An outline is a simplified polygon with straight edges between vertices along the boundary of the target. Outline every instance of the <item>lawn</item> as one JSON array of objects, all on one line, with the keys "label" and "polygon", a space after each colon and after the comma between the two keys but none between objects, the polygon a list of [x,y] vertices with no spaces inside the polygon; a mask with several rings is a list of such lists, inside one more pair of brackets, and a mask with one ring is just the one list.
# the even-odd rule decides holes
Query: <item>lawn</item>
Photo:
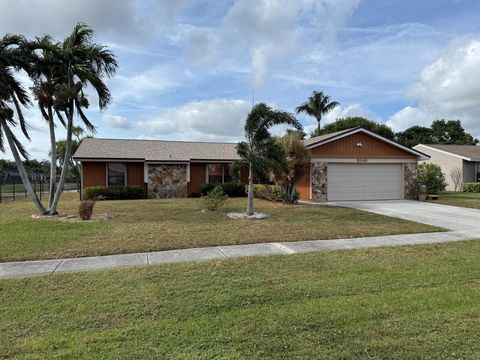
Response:
[{"label": "lawn", "polygon": [[[97,203],[95,210],[97,214],[108,213],[113,215],[113,222],[62,222],[50,219],[42,220],[29,218],[35,212],[33,205],[28,201],[11,202],[0,205],[0,261],[6,261],[113,254],[221,245],[279,241],[292,241],[318,239],[326,239],[408,233],[428,232],[441,230],[434,227],[347,208],[324,206],[309,206],[305,205],[291,206],[260,200],[255,201],[258,210],[272,215],[269,219],[256,221],[241,220],[233,220],[226,217],[226,211],[242,211],[246,204],[246,199],[230,199],[224,212],[200,212],[200,199],[106,201]],[[78,207],[78,194],[65,194],[60,207],[62,211],[74,214]]]},{"label": "lawn", "polygon": [[432,202],[443,204],[457,206],[480,209],[480,193],[453,192],[445,192],[440,194],[439,199]]},{"label": "lawn", "polygon": [[256,358],[353,359],[480,358],[480,241],[470,241],[450,244],[326,252],[156,266],[117,270],[77,273],[0,281],[0,358],[17,359],[135,359],[161,358],[180,359],[233,359]]}]

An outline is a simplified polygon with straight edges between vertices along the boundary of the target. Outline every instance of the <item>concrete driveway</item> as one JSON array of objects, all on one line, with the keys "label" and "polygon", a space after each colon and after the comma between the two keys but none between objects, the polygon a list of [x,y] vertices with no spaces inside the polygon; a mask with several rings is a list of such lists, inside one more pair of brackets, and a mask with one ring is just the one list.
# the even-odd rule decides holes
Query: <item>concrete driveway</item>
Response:
[{"label": "concrete driveway", "polygon": [[429,202],[425,202],[402,200],[394,200],[390,201],[352,201],[329,203],[333,205],[349,207],[380,214],[418,222],[441,227],[452,230],[478,230],[480,236],[480,210],[437,204]]}]

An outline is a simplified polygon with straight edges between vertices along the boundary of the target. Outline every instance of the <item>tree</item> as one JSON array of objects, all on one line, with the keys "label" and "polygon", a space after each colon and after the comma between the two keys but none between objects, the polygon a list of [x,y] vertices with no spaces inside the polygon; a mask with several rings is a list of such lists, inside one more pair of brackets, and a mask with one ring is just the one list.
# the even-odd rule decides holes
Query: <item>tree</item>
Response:
[{"label": "tree", "polygon": [[479,140],[475,138],[470,134],[465,131],[461,124],[460,120],[451,120],[447,121],[443,119],[441,120],[436,120],[432,123],[431,128],[433,132],[433,139],[435,143],[442,144],[467,145],[474,145],[478,144]]},{"label": "tree", "polygon": [[419,144],[432,144],[436,143],[433,132],[431,128],[415,125],[401,132],[396,133],[395,140],[399,143],[410,148]]},{"label": "tree", "polygon": [[284,136],[276,139],[283,149],[286,157],[286,166],[277,168],[281,171],[274,174],[274,179],[281,187],[285,202],[294,203],[298,200],[298,194],[296,188],[297,181],[309,170],[310,158],[309,152],[302,140],[301,134],[297,131],[291,131]]},{"label": "tree", "polygon": [[300,105],[296,109],[297,114],[301,113],[305,113],[310,116],[314,117],[317,121],[317,132],[320,133],[321,124],[321,120],[323,115],[329,112],[339,105],[339,103],[335,101],[331,101],[329,96],[325,95],[323,91],[318,92],[314,90],[312,94],[308,99],[308,100]]},{"label": "tree", "polygon": [[367,119],[362,117],[349,117],[345,118],[338,119],[334,122],[326,125],[322,128],[320,132],[317,131],[311,135],[314,136],[326,134],[358,127],[362,127],[388,139],[394,140],[395,134],[393,130],[389,126],[373,121]]},{"label": "tree", "polygon": [[462,174],[461,170],[457,167],[455,167],[451,169],[450,174],[449,174],[454,186],[454,190],[455,192],[460,189],[461,189],[462,179]]},{"label": "tree", "polygon": [[24,185],[27,193],[41,214],[45,214],[47,211],[34,192],[23,163],[21,157],[28,158],[28,153],[11,129],[19,125],[26,138],[30,139],[28,132],[28,126],[23,116],[22,107],[26,107],[31,103],[27,93],[19,81],[14,75],[14,70],[24,70],[28,72],[30,69],[27,52],[24,47],[25,43],[25,39],[21,36],[15,35],[7,35],[0,39],[0,151],[5,151],[3,133],[8,143],[19,173]]},{"label": "tree", "polygon": [[475,138],[470,134],[465,131],[461,124],[460,120],[451,120],[447,121],[443,120],[434,120],[431,127],[413,126],[403,131],[396,134],[395,138],[397,142],[408,147],[412,147],[419,144],[443,144],[466,145],[474,145],[478,144],[479,140]]},{"label": "tree", "polygon": [[262,177],[269,173],[278,171],[277,167],[286,167],[285,153],[279,144],[271,135],[269,131],[274,125],[289,125],[299,130],[303,129],[300,123],[291,113],[275,110],[263,103],[259,103],[254,106],[248,115],[246,121],[244,128],[245,134],[245,141],[237,143],[237,151],[244,163],[248,164],[249,170],[249,179],[247,213],[250,216],[254,214],[253,201],[253,179],[254,175]]},{"label": "tree", "polygon": [[72,137],[74,129],[73,119],[75,112],[88,129],[94,133],[95,127],[88,119],[83,110],[90,105],[84,91],[87,86],[92,86],[98,97],[98,105],[101,110],[107,107],[111,99],[110,91],[105,83],[105,78],[113,76],[118,66],[114,55],[103,46],[92,41],[93,31],[89,26],[79,23],[75,27],[72,33],[60,45],[48,48],[54,54],[58,61],[53,64],[51,69],[54,74],[57,83],[55,95],[58,114],[64,113],[66,120],[67,136],[65,142],[65,149],[61,174],[52,203],[48,211],[49,214],[56,214],[59,199],[62,193],[69,168],[69,163],[72,152]]}]

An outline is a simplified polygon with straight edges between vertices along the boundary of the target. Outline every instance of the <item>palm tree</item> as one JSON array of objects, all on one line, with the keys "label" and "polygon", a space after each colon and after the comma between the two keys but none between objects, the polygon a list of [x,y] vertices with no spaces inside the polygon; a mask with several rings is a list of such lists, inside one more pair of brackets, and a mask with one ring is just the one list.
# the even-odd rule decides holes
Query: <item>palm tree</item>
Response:
[{"label": "palm tree", "polygon": [[[40,213],[44,215],[47,211],[36,195],[33,189],[22,161],[21,156],[28,159],[28,153],[10,128],[19,125],[26,138],[30,139],[28,132],[28,126],[24,118],[22,111],[22,106],[28,106],[30,101],[27,93],[18,80],[14,77],[14,71],[22,69],[29,71],[29,61],[28,53],[24,47],[25,41],[23,37],[16,35],[7,35],[0,39],[0,151],[5,151],[4,140],[3,133],[7,141],[28,195],[32,200]],[[14,119],[16,114],[18,120]]]},{"label": "palm tree", "polygon": [[249,170],[249,181],[247,210],[246,214],[250,216],[254,214],[253,203],[253,179],[254,175],[261,177],[265,176],[269,172],[285,163],[285,158],[283,150],[271,135],[269,131],[272,126],[279,125],[290,125],[297,129],[303,129],[298,120],[291,113],[274,110],[262,102],[253,107],[247,117],[244,129],[245,131],[245,141],[237,143],[237,151],[244,163],[248,164]]},{"label": "palm tree", "polygon": [[302,133],[298,131],[290,131],[284,136],[277,139],[286,154],[286,168],[279,168],[280,172],[274,173],[273,176],[275,181],[281,185],[285,201],[292,203],[298,201],[296,186],[298,180],[305,175],[309,168],[310,160],[310,155],[302,140]]},{"label": "palm tree", "polygon": [[61,174],[52,204],[48,210],[50,214],[56,214],[59,199],[62,193],[68,171],[68,167],[72,150],[73,118],[75,111],[90,132],[95,132],[95,127],[88,119],[83,110],[88,107],[89,103],[84,91],[87,86],[91,86],[95,91],[98,97],[99,107],[102,111],[108,105],[111,100],[110,92],[105,83],[105,78],[113,76],[118,66],[114,55],[105,47],[92,41],[93,31],[89,26],[79,23],[75,27],[72,33],[59,45],[57,50],[51,49],[53,51],[57,51],[55,55],[60,61],[52,66],[52,70],[59,84],[56,89],[56,101],[58,110],[57,114],[64,122],[62,112],[66,119],[67,136]]},{"label": "palm tree", "polygon": [[[28,46],[32,52],[33,57],[31,75],[34,85],[32,89],[43,119],[48,123],[50,138],[50,165],[49,200],[49,208],[53,205],[57,175],[56,157],[57,159],[56,148],[56,141],[54,112],[59,113],[56,103],[56,90],[58,85],[57,76],[53,70],[60,65],[60,60],[57,56],[59,49],[59,44],[54,42],[50,36],[47,35],[41,38],[37,38],[33,41],[29,42]],[[62,117],[57,115],[63,126],[67,126]]]},{"label": "palm tree", "polygon": [[297,114],[304,112],[308,115],[316,118],[317,122],[317,134],[321,133],[320,132],[322,115],[329,112],[339,105],[339,103],[335,101],[331,102],[329,96],[325,95],[323,91],[318,92],[314,90],[312,94],[308,99],[308,100],[300,105],[296,109]]}]

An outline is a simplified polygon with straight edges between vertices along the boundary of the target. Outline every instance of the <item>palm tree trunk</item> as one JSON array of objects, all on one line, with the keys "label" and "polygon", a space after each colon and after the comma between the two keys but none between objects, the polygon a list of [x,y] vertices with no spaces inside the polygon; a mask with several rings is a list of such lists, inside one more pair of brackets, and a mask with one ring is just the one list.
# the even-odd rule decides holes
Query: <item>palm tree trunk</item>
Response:
[{"label": "palm tree trunk", "polygon": [[27,193],[33,202],[37,209],[41,215],[45,215],[47,211],[36,195],[32,187],[29,179],[20,156],[13,138],[9,128],[6,122],[3,118],[0,118],[0,126],[3,130],[7,139],[19,173]]},{"label": "palm tree trunk", "polygon": [[246,215],[252,216],[254,213],[253,204],[254,200],[253,183],[253,174],[252,165],[250,162],[249,167],[249,183],[248,194],[247,211]]},{"label": "palm tree trunk", "polygon": [[317,136],[320,135],[321,123],[321,117],[316,117],[317,123]]},{"label": "palm tree trunk", "polygon": [[73,116],[73,103],[69,107],[67,114],[67,136],[65,146],[65,151],[60,178],[56,189],[54,198],[51,206],[49,207],[48,212],[50,215],[54,215],[58,213],[57,211],[58,203],[64,187],[68,170],[71,153],[72,136]]},{"label": "palm tree trunk", "polygon": [[50,166],[50,172],[49,195],[49,208],[51,208],[53,204],[55,192],[56,176],[57,172],[56,165],[56,148],[55,127],[53,117],[53,111],[52,106],[48,106],[48,119],[50,135],[51,150],[50,161],[51,165]]}]

